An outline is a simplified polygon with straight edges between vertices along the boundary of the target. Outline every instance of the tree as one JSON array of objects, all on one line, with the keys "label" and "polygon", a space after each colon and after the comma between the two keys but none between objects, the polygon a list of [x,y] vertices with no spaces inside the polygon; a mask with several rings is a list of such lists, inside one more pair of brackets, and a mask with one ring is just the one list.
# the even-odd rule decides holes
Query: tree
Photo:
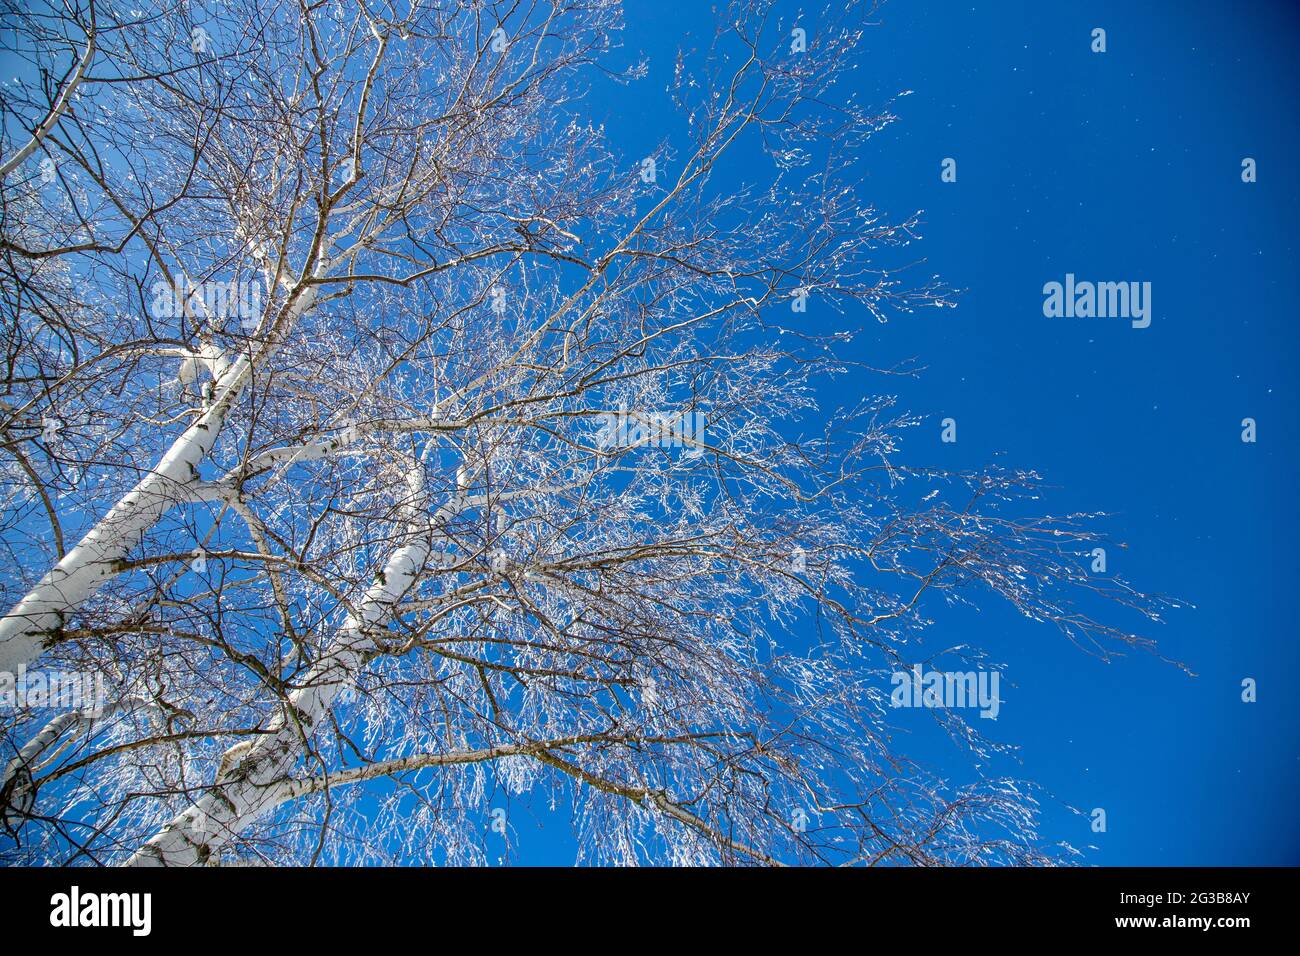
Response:
[{"label": "tree", "polygon": [[[624,156],[584,110],[583,90],[598,81],[644,90],[645,64],[616,69],[621,13],[616,2],[175,2],[145,11],[105,0],[89,8],[4,9],[6,46],[40,81],[6,87],[2,233],[5,338],[3,579],[0,666],[13,689],[21,669],[94,677],[99,707],[3,710],[6,860],[113,863],[484,861],[485,788],[544,789],[571,805],[586,859],[602,862],[1047,862],[1060,850],[1038,845],[1032,787],[997,778],[952,791],[894,749],[888,723],[890,674],[906,668],[930,601],[991,593],[1098,652],[1149,642],[1092,616],[1096,596],[1155,615],[1160,603],[1084,566],[1097,535],[1090,515],[1035,516],[1036,475],[1011,469],[955,474],[898,463],[899,433],[917,422],[885,394],[822,414],[826,383],[876,371],[848,356],[848,340],[873,318],[953,302],[946,288],[905,268],[918,217],[892,220],[856,196],[851,165],[871,134],[894,120],[836,89],[857,66],[874,7],[842,2],[810,21],[784,22],[765,0],[728,4],[707,47],[679,55],[670,91],[681,121],[651,156]],[[953,711],[934,712],[948,730],[979,753],[993,747]],[[842,330],[818,336],[802,320],[808,304],[838,313]],[[762,157],[769,179],[736,184],[736,156]]]}]

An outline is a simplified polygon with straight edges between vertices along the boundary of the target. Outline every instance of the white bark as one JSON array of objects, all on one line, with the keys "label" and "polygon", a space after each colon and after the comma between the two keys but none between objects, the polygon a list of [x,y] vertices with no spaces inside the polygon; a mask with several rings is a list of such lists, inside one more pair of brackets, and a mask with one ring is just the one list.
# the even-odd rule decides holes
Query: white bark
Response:
[{"label": "white bark", "polygon": [[302,737],[310,735],[342,689],[361,666],[365,652],[373,646],[370,629],[381,624],[401,597],[412,587],[430,552],[429,542],[421,536],[394,552],[383,572],[338,633],[328,651],[310,669],[301,687],[290,694],[286,709],[270,726],[267,733],[250,746],[230,775],[173,820],[126,861],[128,866],[188,866],[202,864],[234,835],[284,801],[277,786],[298,759]]},{"label": "white bark", "polygon": [[[170,447],[150,472],[104,516],[52,570],[0,620],[0,687],[13,680],[20,666],[31,664],[43,650],[42,641],[60,624],[63,615],[78,608],[116,573],[115,563],[124,559],[171,506],[187,498],[189,488],[197,483],[199,463],[212,451],[229,411],[251,377],[255,365],[266,360],[271,347],[255,357],[246,354],[229,367],[216,389],[212,404]],[[315,286],[308,286],[288,305],[287,329],[312,307],[317,297]]]},{"label": "white bark", "polygon": [[96,35],[94,2],[89,5],[91,22],[87,35],[87,45],[70,78],[60,91],[45,119],[36,129],[26,144],[0,166],[0,181],[5,178],[34,152],[60,120],[73,96],[83,80],[96,51]]},{"label": "white bark", "polygon": [[34,768],[38,761],[50,762],[58,755],[45,752],[70,729],[79,725],[93,727],[98,723],[133,708],[141,710],[157,710],[147,701],[134,697],[110,704],[97,714],[88,714],[81,711],[67,711],[57,715],[48,721],[41,731],[31,738],[5,766],[0,776],[0,791],[4,788],[15,773],[24,766]]}]

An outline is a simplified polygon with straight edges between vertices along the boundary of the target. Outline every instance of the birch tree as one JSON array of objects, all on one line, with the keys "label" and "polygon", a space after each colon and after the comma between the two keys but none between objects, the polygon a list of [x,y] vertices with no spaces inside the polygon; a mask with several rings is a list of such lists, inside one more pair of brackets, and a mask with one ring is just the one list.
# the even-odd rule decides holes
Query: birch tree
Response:
[{"label": "birch tree", "polygon": [[[36,10],[5,2],[3,43],[25,70],[4,88],[0,233],[4,342],[0,672],[12,693],[22,671],[91,675],[103,689],[94,707],[2,709],[4,861],[94,864],[489,862],[495,794],[530,794],[572,815],[583,861],[606,863],[1047,863],[1065,851],[1038,838],[1033,787],[997,777],[951,788],[897,749],[891,727],[889,675],[919,659],[934,604],[1002,600],[1096,654],[1150,643],[1109,620],[1116,603],[1154,621],[1160,602],[1088,567],[1096,516],[1042,514],[1036,474],[1007,468],[956,474],[902,461],[901,436],[918,422],[887,391],[911,365],[870,368],[852,349],[855,334],[886,342],[884,319],[953,302],[913,255],[919,216],[893,216],[860,197],[852,165],[893,116],[890,104],[864,106],[850,90],[875,9],[850,2],[789,22],[763,0],[723,4],[683,47],[664,92],[623,44],[620,5],[608,0],[357,0],[66,3]],[[590,112],[585,94],[596,82],[625,84],[627,96],[670,96],[677,117],[651,155],[627,155]],[[953,710],[934,716],[975,755],[1001,749]],[[835,317],[823,335],[805,320],[810,310]]]}]

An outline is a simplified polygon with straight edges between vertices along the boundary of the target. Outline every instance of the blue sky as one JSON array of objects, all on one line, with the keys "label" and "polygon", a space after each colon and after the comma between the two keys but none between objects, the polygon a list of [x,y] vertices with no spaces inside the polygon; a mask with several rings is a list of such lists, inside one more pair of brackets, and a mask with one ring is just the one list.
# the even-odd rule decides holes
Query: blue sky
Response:
[{"label": "blue sky", "polygon": [[[989,736],[1019,745],[1018,759],[991,769],[1036,781],[1047,790],[1042,837],[1088,848],[1084,862],[1106,865],[1244,865],[1300,863],[1300,821],[1293,811],[1300,773],[1294,689],[1300,681],[1294,606],[1297,448],[1294,224],[1300,214],[1290,161],[1300,153],[1294,111],[1300,19],[1289,3],[955,3],[942,0],[893,0],[866,37],[868,56],[856,79],[863,100],[880,103],[910,88],[894,108],[901,120],[874,138],[859,160],[863,195],[897,217],[924,208],[924,270],[965,291],[956,310],[925,310],[872,329],[860,354],[881,366],[916,355],[928,369],[919,381],[888,384],[911,410],[931,418],[907,436],[902,461],[961,469],[997,463],[1037,469],[1053,487],[1045,510],[1110,512],[1110,568],[1143,589],[1191,603],[1142,631],[1197,676],[1139,651],[1107,664],[992,601],[980,613],[941,613],[929,641],[981,645],[1006,664],[1001,715]],[[650,150],[672,125],[664,90],[677,44],[706,39],[710,18],[704,4],[630,1],[625,51],[649,56],[650,76],[631,88],[597,86],[587,104],[631,157]],[[1117,319],[1044,318],[1042,286],[1069,272],[1084,280],[1152,282],[1153,323],[1144,330]],[[536,801],[511,808],[511,862],[566,864],[574,860],[567,820]],[[971,772],[969,760],[919,726],[906,752],[959,780]],[[1106,809],[1107,831],[1099,834],[1068,807]],[[844,382],[841,402],[885,386],[866,380]],[[959,442],[939,443],[939,419],[957,419]],[[1241,182],[1242,158],[1258,161],[1258,183]],[[940,182],[941,161],[957,159],[957,183]],[[1258,442],[1240,441],[1245,416],[1258,422]],[[1257,680],[1258,702],[1241,701],[1241,681]],[[1106,53],[1089,49],[1096,27],[1106,29]],[[834,325],[813,309],[808,321]]]}]

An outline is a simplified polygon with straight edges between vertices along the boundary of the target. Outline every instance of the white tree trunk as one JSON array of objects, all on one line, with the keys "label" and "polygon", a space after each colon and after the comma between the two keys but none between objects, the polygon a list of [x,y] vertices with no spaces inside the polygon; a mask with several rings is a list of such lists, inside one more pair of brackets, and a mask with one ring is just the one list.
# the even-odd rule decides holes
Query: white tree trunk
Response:
[{"label": "white tree trunk", "polygon": [[[106,580],[116,575],[115,562],[122,561],[169,508],[187,498],[187,488],[197,481],[199,464],[212,451],[230,409],[250,379],[256,361],[247,353],[230,365],[215,386],[212,404],[171,446],[151,471],[128,493],[0,621],[0,688],[14,677],[20,666],[30,665],[43,650],[42,642],[60,623],[62,615],[74,610],[95,594]],[[316,287],[308,285],[290,305],[285,325],[288,329],[316,302]],[[267,348],[256,358],[258,363],[264,362],[273,348]]]},{"label": "white tree trunk", "polygon": [[429,555],[428,541],[415,540],[393,554],[380,577],[347,620],[326,653],[311,667],[301,687],[290,695],[288,707],[248,749],[232,773],[155,835],[125,863],[129,866],[188,866],[202,864],[235,834],[282,802],[276,785],[293,766],[301,752],[301,736],[310,736],[344,686],[360,668],[364,654],[373,644],[368,630],[384,622],[396,602],[411,588]]}]

